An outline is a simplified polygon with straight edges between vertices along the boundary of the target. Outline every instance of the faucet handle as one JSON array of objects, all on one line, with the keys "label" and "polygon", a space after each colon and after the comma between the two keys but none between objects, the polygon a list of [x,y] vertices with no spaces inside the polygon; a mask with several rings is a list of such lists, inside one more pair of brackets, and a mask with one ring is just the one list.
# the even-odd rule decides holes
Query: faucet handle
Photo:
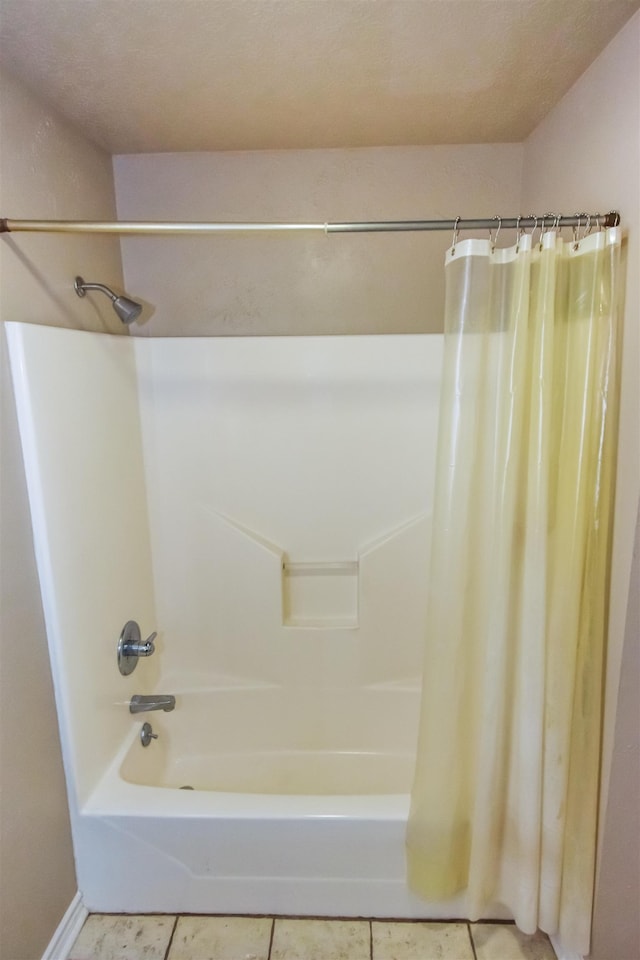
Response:
[{"label": "faucet handle", "polygon": [[141,642],[140,627],[136,621],[128,621],[123,628],[118,642],[117,653],[117,660],[120,673],[125,676],[130,674],[135,668],[139,657],[151,656],[155,651],[154,641],[157,635],[155,631],[149,635],[146,641]]},{"label": "faucet handle", "polygon": [[144,643],[132,644],[130,645],[130,649],[136,652],[138,656],[144,656],[142,657],[151,656],[155,651],[154,641],[157,636],[157,632],[153,631]]}]

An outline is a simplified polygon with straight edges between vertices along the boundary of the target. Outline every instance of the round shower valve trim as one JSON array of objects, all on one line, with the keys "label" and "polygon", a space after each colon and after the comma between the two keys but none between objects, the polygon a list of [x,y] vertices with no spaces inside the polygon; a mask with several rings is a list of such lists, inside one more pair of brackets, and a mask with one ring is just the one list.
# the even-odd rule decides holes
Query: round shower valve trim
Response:
[{"label": "round shower valve trim", "polygon": [[124,676],[130,675],[136,667],[139,657],[151,656],[155,650],[154,641],[158,632],[151,633],[145,642],[141,642],[140,627],[136,621],[128,621],[124,626],[119,638],[117,649],[117,660],[120,673]]}]

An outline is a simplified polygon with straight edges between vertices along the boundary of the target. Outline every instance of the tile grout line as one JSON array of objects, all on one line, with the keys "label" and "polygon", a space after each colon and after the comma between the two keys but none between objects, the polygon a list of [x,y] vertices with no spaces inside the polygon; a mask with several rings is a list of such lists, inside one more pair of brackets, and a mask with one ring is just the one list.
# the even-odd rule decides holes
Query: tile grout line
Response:
[{"label": "tile grout line", "polygon": [[369,930],[370,952],[370,960],[373,960],[373,937],[372,922],[370,918],[369,923]]},{"label": "tile grout line", "polygon": [[466,920],[466,925],[469,938],[472,950],[473,960],[477,960],[477,955],[474,942],[473,935],[471,929],[470,922]]},{"label": "tile grout line", "polygon": [[274,938],[275,926],[276,919],[275,916],[271,918],[271,928],[269,944],[267,958],[267,960],[270,960],[271,956]]},{"label": "tile grout line", "polygon": [[179,918],[179,915],[176,915],[175,917],[173,926],[169,940],[164,956],[164,960],[169,960],[169,953],[170,953],[174,937],[176,931]]}]

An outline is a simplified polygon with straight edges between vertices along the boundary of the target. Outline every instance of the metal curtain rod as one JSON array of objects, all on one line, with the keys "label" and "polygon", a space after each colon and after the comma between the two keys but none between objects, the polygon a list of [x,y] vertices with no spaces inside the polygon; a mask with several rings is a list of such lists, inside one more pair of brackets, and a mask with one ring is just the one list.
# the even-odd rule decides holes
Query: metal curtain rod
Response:
[{"label": "metal curtain rod", "polygon": [[466,219],[395,221],[324,223],[165,222],[122,221],[118,222],[55,220],[17,220],[0,217],[0,233],[28,232],[41,233],[83,233],[133,235],[203,235],[230,232],[293,231],[321,231],[327,233],[425,231],[448,231],[489,230],[499,227],[503,229],[523,229],[547,226],[556,228],[565,227],[612,227],[620,224],[620,215],[616,210],[605,214],[588,214],[560,215],[549,213],[539,217],[533,215],[518,217],[482,219]]}]

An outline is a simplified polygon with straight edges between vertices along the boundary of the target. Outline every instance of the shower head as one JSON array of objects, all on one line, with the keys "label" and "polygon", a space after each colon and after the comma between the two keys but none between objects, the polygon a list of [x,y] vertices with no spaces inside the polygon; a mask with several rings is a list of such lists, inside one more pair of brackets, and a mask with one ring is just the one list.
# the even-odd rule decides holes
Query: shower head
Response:
[{"label": "shower head", "polygon": [[111,300],[114,309],[121,321],[125,324],[129,324],[136,320],[142,310],[141,304],[125,296],[119,296],[106,286],[99,283],[89,283],[84,281],[82,277],[76,276],[74,283],[74,289],[79,297],[84,297],[87,290],[98,290],[106,294]]}]

